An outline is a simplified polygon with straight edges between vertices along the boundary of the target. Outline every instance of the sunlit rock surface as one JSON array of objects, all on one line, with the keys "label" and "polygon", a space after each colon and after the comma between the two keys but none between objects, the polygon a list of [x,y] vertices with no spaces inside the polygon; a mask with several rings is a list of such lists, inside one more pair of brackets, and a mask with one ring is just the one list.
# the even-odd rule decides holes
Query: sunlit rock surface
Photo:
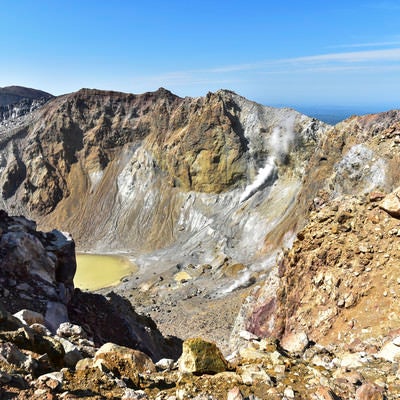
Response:
[{"label": "sunlit rock surface", "polygon": [[[34,113],[23,128],[3,137],[0,165],[1,204],[5,209],[35,218],[42,227],[58,227],[71,232],[80,249],[128,251],[136,255],[138,266],[154,268],[156,259],[158,271],[179,263],[206,264],[223,257],[258,269],[266,269],[268,262],[263,260],[265,236],[292,210],[308,161],[328,126],[289,109],[277,109],[256,104],[232,92],[222,90],[200,98],[180,98],[164,89],[139,95],[84,89],[76,93],[55,98]],[[291,232],[277,239],[280,244],[291,239]]]},{"label": "sunlit rock surface", "polygon": [[[287,109],[281,110],[260,106],[226,90],[195,99],[182,99],[163,89],[151,94],[136,95],[86,90],[54,99],[26,115],[11,129],[2,129],[0,168],[1,204],[8,210],[39,218],[39,225],[72,230],[82,249],[124,251],[139,264],[140,276],[126,278],[113,292],[105,288],[104,295],[71,290],[72,269],[55,267],[69,254],[63,244],[72,242],[57,230],[49,234],[35,233],[34,222],[1,214],[2,303],[13,310],[15,317],[0,307],[1,394],[18,393],[19,398],[63,398],[78,393],[109,398],[207,398],[211,399],[278,398],[397,398],[400,391],[398,367],[400,331],[397,272],[399,224],[398,211],[400,120],[398,111],[353,118],[331,127]],[[223,348],[212,347],[212,353],[225,362],[221,368],[205,367],[185,369],[177,361],[183,346],[177,338],[163,338],[152,320],[135,312],[133,303],[182,337],[198,335],[220,340]],[[150,367],[138,374],[131,367],[138,360],[147,360]],[[157,372],[142,351],[154,361],[167,357],[169,363],[157,363]],[[105,356],[94,358],[101,345],[108,342]],[[205,346],[195,346],[198,359],[202,360]],[[225,340],[232,330],[230,348]],[[27,306],[39,304],[33,311]]]},{"label": "sunlit rock surface", "polygon": [[[107,298],[98,294],[84,293],[74,287],[73,279],[76,271],[75,244],[68,234],[54,230],[48,233],[36,231],[36,223],[23,217],[11,216],[0,210],[0,305],[8,312],[16,315],[13,318],[15,327],[39,324],[43,326],[39,331],[55,333],[63,323],[71,322],[82,326],[86,336],[91,338],[97,346],[109,341],[142,350],[155,359],[179,355],[179,340],[175,338],[165,339],[158,330],[154,322],[149,318],[137,314],[130,303],[115,293],[109,293]],[[25,340],[30,340],[28,335]]]}]

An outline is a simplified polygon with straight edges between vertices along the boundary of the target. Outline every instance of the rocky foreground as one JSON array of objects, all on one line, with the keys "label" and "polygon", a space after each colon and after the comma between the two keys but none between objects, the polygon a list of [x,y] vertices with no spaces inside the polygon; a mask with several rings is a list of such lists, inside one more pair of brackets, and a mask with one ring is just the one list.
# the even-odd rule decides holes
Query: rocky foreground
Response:
[{"label": "rocky foreground", "polygon": [[[397,295],[381,287],[382,299],[391,299],[392,309],[381,303],[382,327],[375,319],[368,328],[363,322],[360,329],[350,330],[362,323],[356,318],[345,320],[348,326],[339,337],[326,336],[334,322],[329,317],[319,322],[305,309],[314,301],[305,297],[304,307],[292,307],[296,303],[288,297],[301,293],[310,296],[340,317],[340,310],[357,313],[360,299],[369,299],[372,307],[378,297],[368,297],[373,286],[370,279],[385,275],[383,269],[389,265],[394,278],[396,273],[391,263],[398,248],[393,246],[397,239],[398,215],[400,204],[396,193],[386,196],[382,193],[371,193],[369,200],[350,198],[320,206],[305,229],[299,233],[293,248],[281,262],[281,279],[276,302],[279,315],[264,310],[264,321],[273,316],[291,329],[279,340],[265,334],[263,338],[247,331],[239,331],[236,350],[225,358],[215,344],[199,338],[188,339],[182,343],[176,338],[163,338],[152,321],[135,313],[128,302],[112,292],[105,296],[81,292],[73,288],[73,276],[75,272],[74,246],[71,239],[57,231],[46,233],[38,232],[34,223],[22,217],[10,217],[3,211],[0,216],[0,276],[2,292],[0,314],[0,378],[2,399],[69,399],[82,398],[105,399],[290,399],[395,399],[400,397],[400,331],[388,328],[396,326],[397,308]],[[340,236],[346,234],[349,242],[353,235],[367,234],[372,226],[378,237],[368,243],[358,241],[349,260],[353,266],[337,266],[336,281],[327,272],[315,273],[309,283],[305,276],[299,278],[287,272],[295,254],[309,261],[310,266],[321,260],[320,254],[330,242],[332,247],[341,243]],[[303,253],[296,250],[307,242],[309,234],[315,239],[337,235],[336,241],[317,241],[312,257],[305,247]],[[303,288],[310,283],[327,295],[324,301],[316,292]],[[391,246],[371,251],[380,239],[382,246],[386,243]],[[298,325],[288,322],[292,318],[299,321]],[[386,229],[380,233],[380,220]],[[370,311],[371,321],[377,315]],[[293,308],[279,309],[286,304]],[[342,294],[340,281],[346,289]],[[333,286],[324,288],[331,280]],[[363,224],[357,223],[362,216]]]}]

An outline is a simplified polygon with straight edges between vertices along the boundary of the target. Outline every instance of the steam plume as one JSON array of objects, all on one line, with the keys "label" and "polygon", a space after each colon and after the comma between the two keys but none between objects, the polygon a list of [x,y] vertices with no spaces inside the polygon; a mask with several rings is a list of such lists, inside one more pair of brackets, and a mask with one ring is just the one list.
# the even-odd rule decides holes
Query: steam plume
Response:
[{"label": "steam plume", "polygon": [[268,184],[270,179],[273,179],[277,172],[277,165],[283,162],[289,151],[294,138],[294,117],[285,120],[282,125],[274,128],[269,139],[269,143],[270,155],[267,159],[264,167],[260,168],[254,181],[246,187],[240,198],[241,203],[249,198],[259,190],[264,188]]}]

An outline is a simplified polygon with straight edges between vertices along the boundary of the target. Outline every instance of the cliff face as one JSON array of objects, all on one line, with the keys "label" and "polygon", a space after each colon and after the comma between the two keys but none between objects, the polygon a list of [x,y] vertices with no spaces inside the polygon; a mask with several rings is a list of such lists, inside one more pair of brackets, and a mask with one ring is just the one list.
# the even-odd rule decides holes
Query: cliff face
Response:
[{"label": "cliff face", "polygon": [[[398,260],[397,232],[399,225],[396,213],[389,214],[378,207],[383,198],[395,198],[394,194],[389,195],[399,184],[399,171],[397,167],[399,161],[400,111],[391,111],[386,113],[350,118],[329,130],[311,159],[298,199],[298,208],[307,218],[307,225],[298,232],[292,249],[286,251],[280,262],[275,275],[255,294],[247,325],[249,329],[263,335],[285,336],[294,332],[306,332],[313,340],[323,343],[340,343],[351,348],[358,346],[365,349],[372,345],[379,348],[379,341],[399,327],[398,314],[397,276],[394,265]],[[285,223],[279,228],[285,230]]]},{"label": "cliff face", "polygon": [[299,189],[306,164],[327,126],[292,110],[265,107],[249,101],[229,91],[210,93],[204,98],[180,98],[165,90],[137,95],[83,89],[79,92],[54,99],[33,113],[25,125],[2,136],[0,166],[1,206],[10,211],[24,214],[36,219],[42,227],[56,226],[72,233],[80,248],[100,250],[129,250],[139,256],[156,251],[165,263],[210,263],[220,257],[248,263],[263,249],[265,236],[290,210]]},{"label": "cliff face", "polygon": [[[231,92],[222,90],[202,98],[180,98],[164,89],[139,95],[84,89],[78,92],[56,98],[30,114],[19,128],[6,131],[1,137],[0,170],[1,206],[7,210],[36,218],[43,227],[56,227],[70,231],[81,249],[129,251],[142,269],[159,273],[178,265],[203,271],[206,264],[212,267],[209,280],[217,282],[213,287],[218,295],[255,281],[254,276],[272,271],[267,284],[255,296],[244,320],[255,332],[282,335],[291,329],[291,317],[279,321],[282,306],[292,310],[298,308],[298,299],[284,296],[286,281],[292,294],[312,289],[300,286],[307,281],[292,282],[290,275],[297,258],[287,255],[282,262],[280,277],[274,268],[276,249],[290,244],[296,233],[306,225],[310,211],[345,195],[365,195],[376,189],[388,193],[399,184],[400,111],[350,118],[333,128],[291,110],[265,107],[249,101]],[[241,264],[233,279],[222,271]],[[336,259],[327,266],[336,269]],[[317,240],[311,238],[311,249]]]},{"label": "cliff face", "polygon": [[[351,118],[332,127],[290,110],[264,107],[225,90],[195,99],[178,97],[165,90],[137,95],[84,89],[52,100],[22,117],[17,125],[0,125],[0,205],[7,210],[37,218],[41,226],[55,226],[72,232],[82,250],[127,250],[141,268],[141,276],[121,283],[117,289],[153,317],[165,309],[163,325],[174,324],[175,333],[182,337],[200,326],[203,332],[223,336],[230,302],[239,304],[241,297],[250,293],[240,311],[232,337],[232,348],[240,350],[230,372],[212,378],[188,379],[175,375],[133,376],[126,389],[144,389],[149,399],[166,390],[180,398],[204,391],[219,398],[268,395],[291,398],[394,398],[399,391],[398,360],[400,356],[398,266],[400,225],[399,177],[400,111]],[[74,260],[68,257],[73,245],[60,232],[38,233],[33,222],[0,214],[0,273],[2,301],[13,312],[23,307],[34,307],[51,330],[67,319],[78,325],[66,325],[59,333],[76,341],[79,354],[92,356],[73,372],[64,371],[59,380],[67,391],[99,385],[99,345],[107,341],[144,350],[155,360],[165,355],[176,357],[179,350],[176,340],[163,338],[151,320],[136,314],[127,300],[106,289],[107,296],[73,291]],[[35,361],[39,351],[34,342],[42,344],[45,326],[36,335],[25,327],[23,340],[19,323],[0,307],[0,337],[31,352]],[[135,358],[131,350],[108,346],[104,360],[125,368]],[[41,380],[28,387],[29,376],[22,378],[28,399]],[[73,334],[71,328],[90,336],[91,342]],[[119,380],[108,384],[122,396]],[[13,388],[18,382],[11,376],[3,376]],[[10,358],[8,343],[3,346],[0,353]],[[55,361],[69,362],[62,350]],[[204,315],[214,319],[206,331]],[[62,388],[49,380],[53,393]],[[37,374],[45,367],[40,356]],[[275,263],[281,246],[288,246]],[[113,365],[113,373],[126,376]]]},{"label": "cliff face", "polygon": [[[83,326],[86,332],[98,346],[110,341],[142,350],[154,358],[158,359],[164,356],[177,356],[179,341],[172,339],[164,339],[151,319],[137,314],[128,301],[113,293],[106,298],[98,294],[84,293],[74,287],[73,279],[76,271],[75,245],[71,237],[56,230],[49,232],[41,232],[36,229],[36,223],[23,217],[11,216],[0,210],[0,323],[5,324],[5,310],[12,314],[19,312],[20,319],[26,318],[30,321],[36,320],[54,334],[61,324],[72,322]],[[107,318],[99,319],[99,314],[107,316]]]}]

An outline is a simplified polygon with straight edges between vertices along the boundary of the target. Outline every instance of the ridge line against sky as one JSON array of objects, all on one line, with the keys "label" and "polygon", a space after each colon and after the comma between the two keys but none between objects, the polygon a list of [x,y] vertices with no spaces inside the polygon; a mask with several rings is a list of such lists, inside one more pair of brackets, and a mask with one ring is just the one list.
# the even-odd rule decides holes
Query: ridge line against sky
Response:
[{"label": "ridge line against sky", "polygon": [[363,106],[378,110],[400,107],[400,1],[388,0],[337,0],[333,2],[314,0],[288,0],[281,2],[270,0],[219,0],[188,1],[179,0],[143,2],[116,0],[112,2],[71,0],[66,4],[49,0],[20,0],[16,2],[4,2],[0,7],[1,24],[0,29],[0,87],[18,85],[41,89],[57,95],[74,91],[84,87],[139,93],[164,87],[179,95],[197,97],[224,87],[255,101],[272,105],[338,105]]}]

